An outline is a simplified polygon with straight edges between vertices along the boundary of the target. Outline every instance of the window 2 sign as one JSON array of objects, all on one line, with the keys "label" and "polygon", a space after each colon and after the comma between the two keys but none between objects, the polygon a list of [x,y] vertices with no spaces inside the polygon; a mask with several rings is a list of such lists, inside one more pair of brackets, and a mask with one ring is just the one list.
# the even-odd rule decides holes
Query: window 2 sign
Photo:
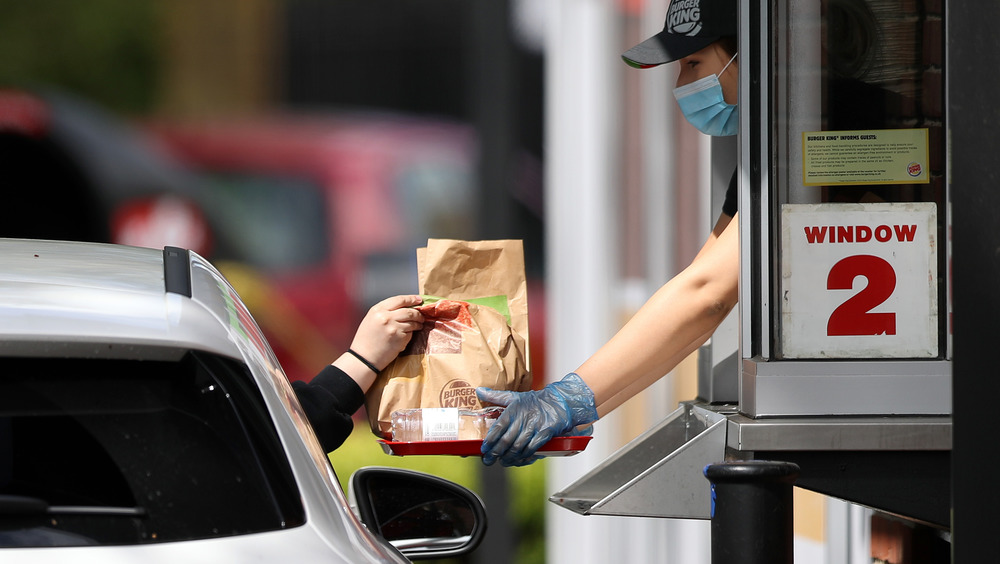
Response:
[{"label": "window 2 sign", "polygon": [[781,256],[781,326],[780,348],[783,358],[932,358],[938,355],[938,318],[936,205],[930,203],[879,203],[875,204],[823,204],[783,205],[781,212],[782,239]]}]

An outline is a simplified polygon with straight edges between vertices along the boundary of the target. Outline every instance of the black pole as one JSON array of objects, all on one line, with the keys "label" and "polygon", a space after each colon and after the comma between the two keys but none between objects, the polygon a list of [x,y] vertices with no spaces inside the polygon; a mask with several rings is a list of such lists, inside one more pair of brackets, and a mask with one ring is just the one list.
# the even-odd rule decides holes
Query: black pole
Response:
[{"label": "black pole", "polygon": [[949,173],[953,234],[953,364],[952,490],[952,561],[960,564],[995,558],[999,544],[995,521],[1000,501],[1000,483],[996,478],[998,456],[994,448],[983,448],[995,423],[995,412],[984,405],[983,398],[1000,398],[1000,379],[996,378],[997,344],[1000,332],[995,316],[1000,309],[1000,295],[997,290],[1000,273],[1000,239],[994,211],[1000,208],[1000,173],[996,160],[997,137],[1000,130],[1000,106],[991,94],[1000,90],[1000,79],[995,72],[982,74],[981,69],[1000,66],[995,23],[1000,17],[1000,2],[973,3],[953,0],[946,3]]},{"label": "black pole", "polygon": [[793,463],[769,461],[743,461],[722,463],[706,466],[704,474],[712,482],[712,511],[711,534],[712,564],[793,564],[793,512],[792,487],[799,474],[799,467]]},{"label": "black pole", "polygon": [[[477,237],[484,239],[510,238],[510,163],[515,123],[512,91],[516,79],[510,43],[510,2],[506,0],[475,0],[467,4],[470,18],[467,39],[470,56],[470,109],[479,139]],[[475,564],[505,564],[515,561],[517,539],[510,509],[512,493],[507,482],[507,469],[497,464],[492,466],[480,466],[480,475],[483,485],[481,494],[489,512],[490,525],[482,542],[473,555]]]},{"label": "black pole", "polygon": [[512,205],[511,198],[517,139],[518,117],[516,93],[517,61],[511,39],[510,0],[475,0],[469,4],[472,19],[470,36],[471,68],[472,86],[469,91],[472,99],[470,105],[479,141],[477,235],[484,239],[509,238],[513,236]]}]

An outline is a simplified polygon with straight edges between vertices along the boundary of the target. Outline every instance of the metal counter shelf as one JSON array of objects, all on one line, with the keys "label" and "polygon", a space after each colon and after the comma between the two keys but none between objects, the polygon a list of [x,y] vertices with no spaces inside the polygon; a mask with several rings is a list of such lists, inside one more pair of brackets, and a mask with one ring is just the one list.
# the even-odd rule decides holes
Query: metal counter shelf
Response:
[{"label": "metal counter shelf", "polygon": [[934,416],[824,417],[780,417],[752,419],[739,413],[734,405],[715,405],[685,401],[678,409],[654,427],[630,442],[574,483],[549,497],[551,501],[580,514],[710,519],[711,503],[709,483],[702,473],[705,466],[727,460],[772,460],[797,463],[801,469],[797,486],[929,524],[946,527],[949,521],[951,418]]}]

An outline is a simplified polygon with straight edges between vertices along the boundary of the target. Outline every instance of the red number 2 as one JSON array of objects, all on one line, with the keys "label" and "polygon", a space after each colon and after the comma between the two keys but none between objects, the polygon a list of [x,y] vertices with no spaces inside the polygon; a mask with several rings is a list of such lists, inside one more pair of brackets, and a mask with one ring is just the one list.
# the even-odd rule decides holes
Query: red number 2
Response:
[{"label": "red number 2", "polygon": [[880,257],[868,255],[858,255],[842,259],[831,268],[827,282],[827,288],[831,290],[851,290],[856,276],[864,276],[868,282],[867,286],[835,309],[828,321],[827,334],[833,336],[882,335],[896,335],[895,313],[870,313],[870,310],[881,304],[892,295],[896,284],[896,276],[892,265]]}]

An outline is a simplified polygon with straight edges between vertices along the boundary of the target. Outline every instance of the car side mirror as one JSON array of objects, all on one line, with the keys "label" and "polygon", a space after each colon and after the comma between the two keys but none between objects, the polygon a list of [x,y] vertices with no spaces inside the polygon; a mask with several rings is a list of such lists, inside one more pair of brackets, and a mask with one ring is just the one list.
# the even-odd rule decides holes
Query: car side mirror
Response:
[{"label": "car side mirror", "polygon": [[452,557],[469,553],[479,545],[486,531],[487,521],[485,508],[480,498],[469,489],[439,477],[406,469],[379,467],[367,467],[356,470],[349,480],[349,494],[352,506],[369,529],[382,537],[411,560]]}]

